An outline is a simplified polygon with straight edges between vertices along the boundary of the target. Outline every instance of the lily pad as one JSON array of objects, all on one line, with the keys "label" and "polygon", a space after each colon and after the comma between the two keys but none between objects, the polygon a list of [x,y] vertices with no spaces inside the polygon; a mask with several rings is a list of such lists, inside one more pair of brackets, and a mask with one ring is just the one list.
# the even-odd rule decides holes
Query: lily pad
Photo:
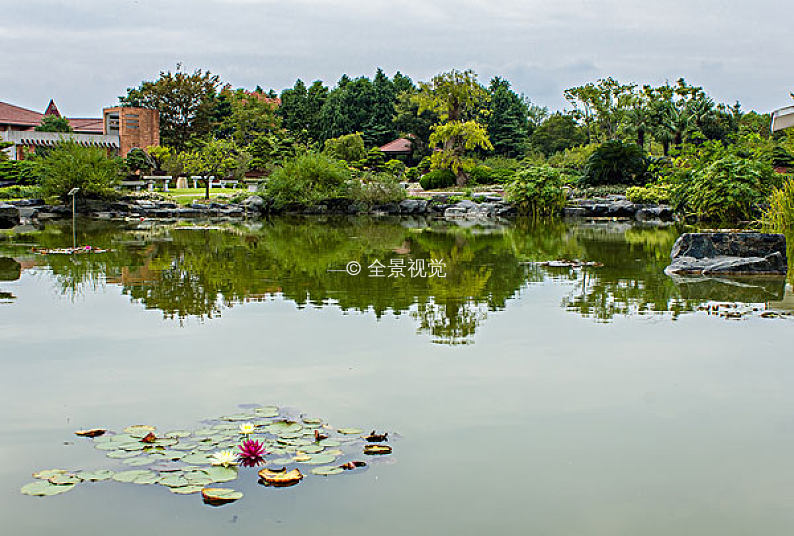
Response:
[{"label": "lily pad", "polygon": [[190,454],[182,458],[181,461],[191,464],[205,465],[209,465],[212,461],[211,457],[201,453],[193,453],[195,454]]},{"label": "lily pad", "polygon": [[340,434],[347,435],[358,435],[363,433],[363,430],[356,428],[342,428],[337,430]]},{"label": "lily pad", "polygon": [[81,483],[82,479],[75,475],[66,473],[68,474],[61,474],[55,475],[48,479],[48,482],[55,485],[71,485]]},{"label": "lily pad", "polygon": [[114,474],[114,472],[110,470],[99,470],[95,471],[82,471],[75,474],[84,481],[103,481],[111,479]]},{"label": "lily pad", "polygon": [[205,502],[212,504],[223,504],[235,501],[240,499],[243,497],[243,493],[232,489],[224,488],[205,488],[200,491]]},{"label": "lily pad", "polygon": [[107,431],[106,429],[97,428],[93,429],[78,430],[74,434],[81,437],[86,437],[93,438],[98,437],[104,435]]},{"label": "lily pad", "polygon": [[189,486],[175,487],[171,487],[170,490],[173,493],[182,495],[193,494],[201,492],[204,486],[198,485],[187,485]]},{"label": "lily pad", "polygon": [[155,462],[156,460],[149,457],[142,456],[140,457],[129,458],[123,460],[122,463],[129,466],[134,467],[149,465]]},{"label": "lily pad", "polygon": [[233,415],[223,416],[219,418],[222,420],[234,422],[250,420],[253,416],[250,414],[235,414]]},{"label": "lily pad", "polygon": [[269,424],[266,428],[268,432],[278,435],[295,432],[302,430],[303,426],[299,423],[291,421],[276,421],[276,422]]},{"label": "lily pad", "polygon": [[188,480],[184,477],[182,473],[175,473],[164,477],[160,477],[159,484],[164,486],[173,488],[189,486]]},{"label": "lily pad", "polygon": [[206,486],[213,483],[213,479],[209,477],[207,473],[203,471],[195,471],[191,472],[185,473],[184,477],[191,486]]},{"label": "lily pad", "polygon": [[308,425],[320,425],[322,424],[322,420],[318,418],[309,418],[306,417],[302,418],[303,423],[307,424]]},{"label": "lily pad", "polygon": [[37,479],[48,480],[54,476],[58,475],[69,474],[70,472],[66,470],[60,469],[51,469],[47,470],[44,470],[33,473],[32,476]]},{"label": "lily pad", "polygon": [[148,470],[130,470],[116,473],[113,475],[112,479],[119,482],[125,483],[148,484],[152,484],[160,480],[155,472]]},{"label": "lily pad", "polygon": [[315,444],[308,444],[310,445],[305,445],[300,447],[301,451],[310,454],[315,454],[323,451],[324,450],[322,446]]},{"label": "lily pad", "polygon": [[113,441],[109,441],[105,442],[99,443],[95,445],[95,449],[99,450],[108,451],[118,450],[118,446],[119,444]]},{"label": "lily pad", "polygon": [[336,458],[335,456],[325,453],[318,454],[311,455],[311,459],[304,463],[315,465],[320,465],[329,463],[333,462]]},{"label": "lily pad", "polygon": [[300,482],[304,476],[297,468],[287,472],[286,468],[278,469],[269,469],[265,468],[258,472],[259,477],[266,483],[275,486],[280,486],[284,487],[294,485]]},{"label": "lily pad", "polygon": [[225,482],[234,480],[238,478],[238,469],[231,467],[211,466],[205,470],[209,477],[214,482]]},{"label": "lily pad", "polygon": [[20,490],[22,494],[34,496],[51,496],[60,494],[69,491],[74,488],[74,484],[62,485],[55,485],[43,480],[38,480],[38,481],[25,485]]},{"label": "lily pad", "polygon": [[254,409],[253,411],[257,416],[267,418],[278,417],[278,408],[275,406],[265,406],[263,407]]},{"label": "lily pad", "polygon": [[345,471],[341,467],[333,466],[326,466],[314,468],[310,471],[314,474],[324,476],[329,476],[339,474]]},{"label": "lily pad", "polygon": [[108,458],[119,459],[123,459],[135,457],[139,456],[140,452],[119,450],[115,450],[108,453],[107,456]]},{"label": "lily pad", "polygon": [[337,447],[341,445],[342,444],[338,441],[329,439],[324,439],[320,441],[317,444],[323,447]]},{"label": "lily pad", "polygon": [[189,437],[191,434],[191,432],[186,430],[174,430],[176,431],[171,431],[164,434],[163,435],[164,438],[175,438],[179,439],[180,438]]},{"label": "lily pad", "polygon": [[133,425],[124,429],[123,431],[131,436],[141,438],[146,436],[150,433],[155,433],[156,427],[148,425]]}]

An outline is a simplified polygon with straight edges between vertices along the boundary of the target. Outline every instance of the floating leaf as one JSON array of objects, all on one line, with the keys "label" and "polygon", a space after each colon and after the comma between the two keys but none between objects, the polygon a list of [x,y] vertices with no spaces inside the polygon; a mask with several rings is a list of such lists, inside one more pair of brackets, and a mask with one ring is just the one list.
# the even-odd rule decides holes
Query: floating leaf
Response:
[{"label": "floating leaf", "polygon": [[363,430],[355,428],[342,428],[337,430],[339,433],[345,435],[358,435],[363,433]]},{"label": "floating leaf", "polygon": [[324,476],[329,476],[339,474],[343,472],[343,470],[341,467],[329,466],[321,467],[314,468],[310,471],[314,474]]},{"label": "floating leaf", "polygon": [[162,472],[173,472],[185,470],[189,467],[183,463],[179,462],[167,461],[160,461],[150,467],[151,470]]},{"label": "floating leaf", "polygon": [[117,445],[117,449],[122,450],[128,451],[143,450],[148,446],[145,443],[137,442],[134,443],[124,443]]},{"label": "floating leaf", "polygon": [[223,416],[219,418],[222,420],[234,422],[241,421],[245,421],[251,419],[253,415],[247,414],[234,414],[236,415]]},{"label": "floating leaf", "polygon": [[22,494],[34,496],[51,496],[60,494],[69,491],[74,488],[74,484],[62,485],[55,485],[43,480],[38,480],[38,481],[25,485],[20,490]]},{"label": "floating leaf", "polygon": [[108,458],[119,459],[123,459],[130,458],[138,456],[141,452],[129,451],[119,450],[115,450],[108,453],[107,456]]},{"label": "floating leaf", "polygon": [[158,477],[155,472],[148,470],[131,470],[115,473],[112,477],[113,480],[124,483],[148,484],[152,484],[158,481]]},{"label": "floating leaf", "polygon": [[180,438],[189,437],[192,433],[186,430],[174,430],[176,431],[171,431],[164,434],[163,435],[164,438],[175,438],[179,439]]},{"label": "floating leaf", "polygon": [[329,439],[324,439],[318,442],[318,444],[323,447],[337,447],[341,445],[342,444],[338,441]]},{"label": "floating leaf", "polygon": [[392,453],[392,448],[387,445],[371,444],[367,444],[364,448],[364,454],[373,455],[383,455]]},{"label": "floating leaf", "polygon": [[306,454],[297,454],[293,459],[293,461],[300,463],[306,463],[310,461],[311,461],[312,457],[310,455]]},{"label": "floating leaf", "polygon": [[284,487],[294,485],[300,482],[303,478],[303,475],[297,468],[287,472],[286,467],[279,470],[270,469],[266,469],[259,470],[258,474],[261,479],[268,484],[275,486],[279,486]]},{"label": "floating leaf", "polygon": [[233,467],[212,466],[206,469],[206,472],[213,482],[225,482],[234,480],[238,478],[238,470]]},{"label": "floating leaf", "polygon": [[362,436],[362,438],[369,442],[383,442],[388,441],[388,433],[379,434],[378,435],[374,429],[370,434],[366,436]]},{"label": "floating leaf", "polygon": [[73,474],[58,474],[54,475],[48,479],[48,482],[55,485],[63,485],[76,484],[81,483],[82,479]]},{"label": "floating leaf", "polygon": [[334,461],[336,457],[327,453],[316,454],[312,455],[310,460],[306,463],[314,465],[318,465],[330,463]]},{"label": "floating leaf", "polygon": [[193,454],[190,454],[182,458],[183,462],[191,464],[208,465],[212,463],[212,459],[211,457],[201,453],[197,453]]},{"label": "floating leaf", "polygon": [[106,429],[96,428],[94,429],[79,430],[74,433],[78,436],[93,438],[98,437],[104,435],[107,431]]},{"label": "floating leaf", "polygon": [[305,445],[300,447],[302,452],[313,454],[318,453],[323,451],[323,447],[319,445],[314,444],[308,444],[310,445]]},{"label": "floating leaf", "polygon": [[51,469],[47,470],[44,470],[33,473],[32,476],[37,479],[48,480],[54,476],[58,475],[69,474],[70,472],[66,470],[60,469]]},{"label": "floating leaf", "polygon": [[292,421],[283,421],[277,421],[266,426],[268,432],[278,435],[281,435],[287,433],[298,432],[303,429],[303,426],[299,423]]},{"label": "floating leaf", "polygon": [[205,488],[201,490],[204,501],[211,504],[224,504],[238,500],[243,497],[243,493],[232,489],[224,488]]},{"label": "floating leaf", "polygon": [[343,455],[343,451],[339,449],[330,449],[326,451],[324,453],[335,456],[339,456]]},{"label": "floating leaf", "polygon": [[149,465],[155,462],[156,460],[149,457],[140,456],[142,457],[127,458],[129,459],[123,459],[122,463],[126,465],[135,467],[138,466],[142,466]]},{"label": "floating leaf", "polygon": [[123,431],[131,436],[141,438],[146,436],[150,433],[154,433],[157,428],[149,425],[133,425],[124,429]]},{"label": "floating leaf", "polygon": [[195,471],[191,472],[185,473],[184,477],[191,486],[205,486],[213,483],[213,479],[209,477],[207,473],[202,471]]},{"label": "floating leaf", "polygon": [[180,487],[188,486],[189,483],[182,473],[176,473],[160,478],[159,483],[164,486],[173,488]]},{"label": "floating leaf", "polygon": [[110,470],[99,470],[95,471],[82,471],[75,474],[84,481],[102,481],[111,479],[114,474],[114,472]]},{"label": "floating leaf", "polygon": [[204,486],[196,485],[187,485],[189,486],[175,487],[171,487],[170,490],[172,493],[184,495],[189,494],[193,494],[201,492]]},{"label": "floating leaf", "polygon": [[277,417],[278,415],[278,408],[275,406],[264,406],[264,407],[253,409],[254,413],[260,417],[268,418]]},{"label": "floating leaf", "polygon": [[111,451],[116,450],[118,449],[118,445],[116,442],[112,441],[107,441],[109,442],[104,442],[96,444],[95,447],[96,449],[106,451]]}]

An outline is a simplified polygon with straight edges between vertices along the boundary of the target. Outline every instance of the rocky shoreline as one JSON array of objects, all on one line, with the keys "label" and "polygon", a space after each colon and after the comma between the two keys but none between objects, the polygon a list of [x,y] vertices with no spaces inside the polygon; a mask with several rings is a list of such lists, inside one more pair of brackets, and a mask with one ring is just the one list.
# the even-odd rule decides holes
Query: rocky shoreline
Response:
[{"label": "rocky shoreline", "polygon": [[[211,202],[180,205],[172,201],[151,198],[127,197],[112,201],[79,199],[77,209],[78,215],[101,219],[146,218],[165,219],[235,219],[254,218],[280,213],[357,215],[361,214],[384,215],[419,215],[451,219],[477,219],[508,218],[517,216],[516,208],[499,196],[476,196],[472,199],[457,200],[451,195],[438,194],[428,199],[405,199],[399,202],[370,206],[347,199],[330,199],[311,207],[290,207],[277,211],[268,200],[256,195],[251,195],[239,203]],[[673,222],[679,219],[670,207],[636,204],[626,200],[625,196],[615,196],[598,199],[573,199],[563,211],[562,217],[577,219],[616,219],[643,222]],[[24,223],[33,224],[72,217],[71,205],[47,205],[42,200],[28,199],[0,204],[0,228],[10,228]]]}]

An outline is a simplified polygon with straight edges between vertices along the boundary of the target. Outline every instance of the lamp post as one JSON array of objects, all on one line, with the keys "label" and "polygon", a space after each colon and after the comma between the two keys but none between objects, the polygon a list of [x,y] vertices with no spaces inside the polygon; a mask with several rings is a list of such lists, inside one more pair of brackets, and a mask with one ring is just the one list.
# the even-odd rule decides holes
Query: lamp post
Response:
[{"label": "lamp post", "polygon": [[76,200],[77,194],[81,188],[76,187],[76,188],[71,189],[67,195],[72,198],[72,211],[73,219],[72,217],[73,244],[73,248],[76,248]]}]

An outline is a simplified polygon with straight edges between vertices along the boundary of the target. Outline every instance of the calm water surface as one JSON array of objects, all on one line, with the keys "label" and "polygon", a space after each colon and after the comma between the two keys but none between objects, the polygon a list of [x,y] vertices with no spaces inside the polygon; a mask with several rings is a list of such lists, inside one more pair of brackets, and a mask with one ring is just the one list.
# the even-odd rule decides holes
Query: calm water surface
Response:
[{"label": "calm water surface", "polygon": [[[182,229],[164,224],[80,222],[76,241],[113,250],[101,255],[65,256],[32,254],[30,248],[71,246],[69,224],[0,236],[0,355],[3,363],[0,423],[0,520],[5,534],[349,534],[739,535],[791,533],[794,528],[794,319],[759,317],[766,308],[794,310],[790,280],[673,280],[662,274],[672,245],[682,229],[629,227],[619,224],[455,225],[419,219],[285,219],[213,229]],[[268,489],[258,485],[252,470],[233,483],[246,497],[222,508],[206,507],[197,496],[175,496],[163,487],[114,483],[83,484],[61,496],[38,499],[18,494],[34,470],[50,468],[124,468],[72,434],[77,428],[149,423],[162,430],[196,427],[202,419],[230,413],[247,403],[278,404],[323,417],[332,424],[398,432],[394,455],[361,473],[309,478],[291,489]],[[751,303],[758,311],[740,320],[728,320],[701,310],[711,301]],[[444,277],[410,277],[409,262],[442,260]],[[603,267],[553,268],[537,263],[562,258],[599,262]],[[376,260],[388,272],[402,264],[406,278],[368,277]],[[363,268],[357,277],[344,271],[353,260]]]}]

